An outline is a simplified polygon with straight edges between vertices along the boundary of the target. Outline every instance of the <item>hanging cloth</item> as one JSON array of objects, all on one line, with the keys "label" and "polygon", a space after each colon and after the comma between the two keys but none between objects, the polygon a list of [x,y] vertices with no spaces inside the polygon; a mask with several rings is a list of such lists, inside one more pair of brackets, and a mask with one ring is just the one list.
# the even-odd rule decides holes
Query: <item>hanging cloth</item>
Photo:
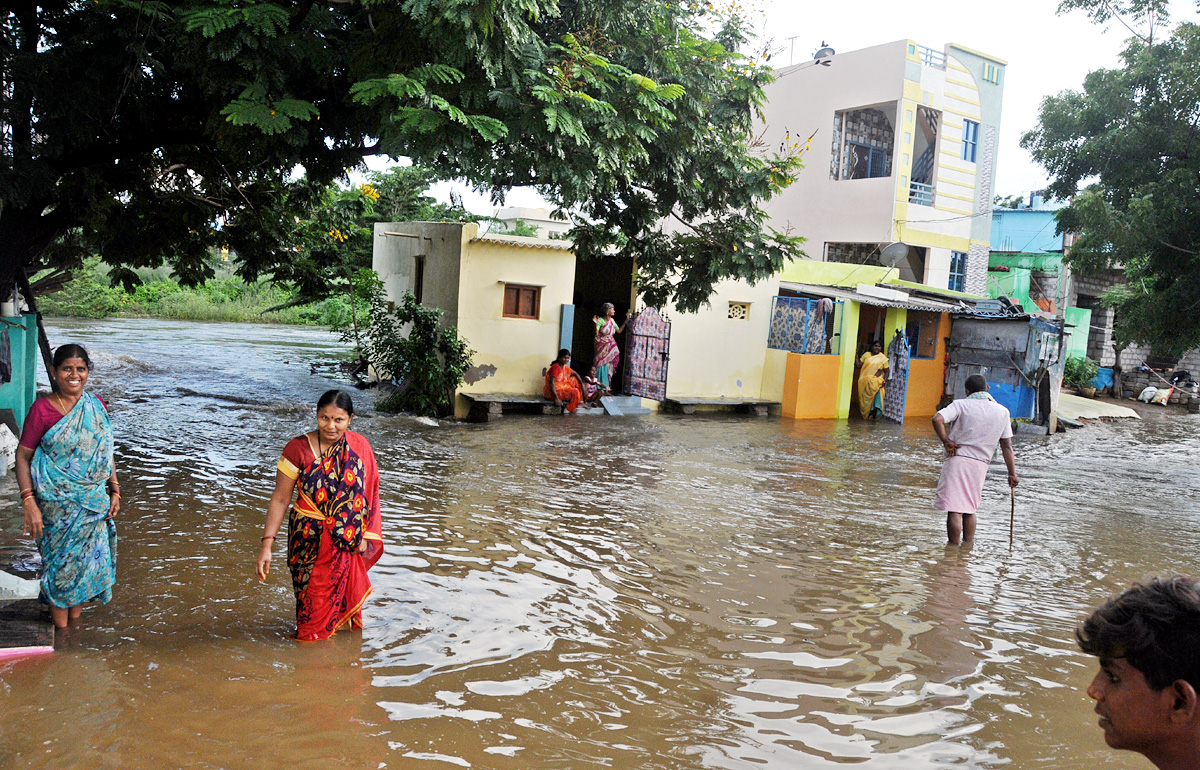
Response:
[{"label": "hanging cloth", "polygon": [[0,384],[9,383],[12,379],[12,371],[11,348],[9,334],[6,327],[0,331]]}]

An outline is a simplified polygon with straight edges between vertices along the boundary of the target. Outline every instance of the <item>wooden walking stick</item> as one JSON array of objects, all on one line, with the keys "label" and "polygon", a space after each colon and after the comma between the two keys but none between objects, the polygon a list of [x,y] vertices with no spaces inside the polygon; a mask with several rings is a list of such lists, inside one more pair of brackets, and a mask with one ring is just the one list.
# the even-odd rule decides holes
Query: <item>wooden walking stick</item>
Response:
[{"label": "wooden walking stick", "polygon": [[1010,497],[1011,501],[1010,516],[1010,548],[1013,544],[1015,517],[1015,488],[1010,487]]}]

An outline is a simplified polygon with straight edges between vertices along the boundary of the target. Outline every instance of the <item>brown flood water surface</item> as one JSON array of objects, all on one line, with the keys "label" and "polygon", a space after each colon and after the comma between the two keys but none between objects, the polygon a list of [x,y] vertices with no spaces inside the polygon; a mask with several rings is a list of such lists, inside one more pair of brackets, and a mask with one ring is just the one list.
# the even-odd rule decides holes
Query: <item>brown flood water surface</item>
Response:
[{"label": "brown flood water surface", "polygon": [[[358,393],[356,428],[372,441],[381,464],[386,553],[375,570],[363,629],[310,645],[291,642],[295,608],[280,548],[267,586],[251,576],[276,459],[286,440],[311,426],[315,397],[336,384],[310,369],[345,351],[327,332],[285,327],[109,320],[51,322],[52,342],[83,342],[96,360],[90,387],[111,405],[124,495],[117,585],[111,605],[89,608],[51,656],[0,663],[0,765],[4,768],[627,768],[814,768],[846,764],[870,768],[1141,768],[1143,759],[1107,750],[1084,692],[1094,664],[1073,645],[1072,630],[1090,608],[1135,579],[1197,570],[1200,477],[1193,462],[1200,418],[1171,411],[1156,419],[1097,425],[1052,438],[1018,438],[1017,544],[1008,546],[1008,496],[1001,474],[990,475],[975,549],[945,548],[943,518],[930,507],[941,456],[926,419],[905,426],[735,417],[509,418],[488,425],[428,424],[372,412],[372,394]],[[0,546],[21,543],[19,498],[12,474],[0,480]]]}]

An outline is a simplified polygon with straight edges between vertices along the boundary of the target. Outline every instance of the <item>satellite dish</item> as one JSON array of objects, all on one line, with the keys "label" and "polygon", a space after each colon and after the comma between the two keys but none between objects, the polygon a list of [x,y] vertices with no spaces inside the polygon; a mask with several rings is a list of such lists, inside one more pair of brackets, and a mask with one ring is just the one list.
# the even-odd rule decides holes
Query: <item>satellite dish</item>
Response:
[{"label": "satellite dish", "polygon": [[814,53],[813,58],[818,60],[834,56],[835,50],[827,45],[823,40],[820,48]]},{"label": "satellite dish", "polygon": [[901,242],[891,242],[880,250],[880,258],[881,264],[887,267],[895,267],[898,262],[908,256],[909,248],[908,244]]}]

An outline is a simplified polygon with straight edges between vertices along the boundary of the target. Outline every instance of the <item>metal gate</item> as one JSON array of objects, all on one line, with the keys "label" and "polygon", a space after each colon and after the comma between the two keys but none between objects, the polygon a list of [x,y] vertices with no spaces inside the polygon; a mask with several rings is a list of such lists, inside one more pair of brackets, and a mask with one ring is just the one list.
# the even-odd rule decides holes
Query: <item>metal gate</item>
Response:
[{"label": "metal gate", "polygon": [[670,321],[663,318],[656,309],[651,307],[639,312],[627,327],[626,356],[624,374],[624,390],[626,394],[661,401],[665,400],[669,355]]},{"label": "metal gate", "polygon": [[890,378],[886,385],[883,403],[883,416],[887,419],[903,425],[907,391],[907,384],[911,351],[907,335],[903,330],[897,330],[888,348]]}]

